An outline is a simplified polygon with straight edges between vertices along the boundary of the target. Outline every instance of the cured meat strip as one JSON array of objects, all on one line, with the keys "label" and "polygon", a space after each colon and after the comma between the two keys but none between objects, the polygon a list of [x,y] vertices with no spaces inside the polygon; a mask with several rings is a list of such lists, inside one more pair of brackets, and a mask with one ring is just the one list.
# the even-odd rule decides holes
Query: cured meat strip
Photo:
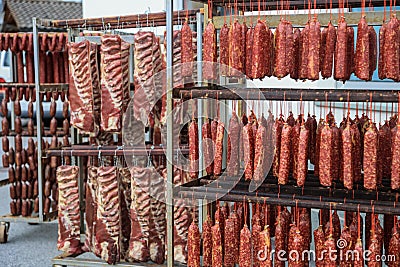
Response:
[{"label": "cured meat strip", "polygon": [[239,173],[240,168],[239,155],[239,150],[240,138],[241,128],[239,123],[239,119],[237,116],[235,111],[232,111],[232,116],[229,122],[228,135],[228,140],[227,163],[227,174],[230,176],[238,175]]},{"label": "cured meat strip", "polygon": [[385,66],[386,62],[385,57],[386,53],[385,50],[385,46],[387,23],[384,22],[381,27],[379,33],[379,49],[378,68],[378,75],[379,79],[385,79],[386,77],[386,71]]},{"label": "cured meat strip", "polygon": [[285,123],[282,130],[281,143],[280,149],[279,168],[278,180],[278,184],[284,185],[288,182],[289,178],[290,160],[291,135],[292,127],[286,123]]},{"label": "cured meat strip", "polygon": [[89,133],[94,131],[93,100],[93,87],[97,83],[92,79],[95,66],[92,66],[90,61],[89,54],[93,46],[91,46],[89,41],[86,40],[78,43],[69,43],[69,68],[71,73],[70,80],[69,98],[71,114],[71,125],[77,128],[84,133]]},{"label": "cured meat strip", "polygon": [[353,188],[354,176],[354,152],[353,137],[350,125],[350,122],[347,122],[347,124],[345,128],[342,132],[342,150],[343,172],[343,181],[344,185],[348,190],[352,190]]},{"label": "cured meat strip", "polygon": [[244,69],[243,62],[243,53],[242,42],[243,44],[242,35],[242,26],[236,19],[233,24],[231,24],[229,32],[229,71],[231,76],[239,76],[243,73]]},{"label": "cured meat strip", "polygon": [[[120,204],[121,212],[120,217],[121,221],[120,244],[120,250],[121,258],[125,259],[129,259],[129,241],[131,233],[131,222],[130,209],[132,201],[131,182],[131,174],[129,168],[120,168],[118,171],[119,193],[120,197]],[[97,169],[92,167],[90,168]]]},{"label": "cured meat strip", "polygon": [[211,130],[211,125],[207,119],[206,121],[202,127],[202,143],[203,153],[204,163],[206,167],[206,171],[207,175],[212,175],[213,173],[213,168],[214,150],[214,146],[212,141]]},{"label": "cured meat strip", "polygon": [[222,267],[223,265],[223,257],[222,240],[219,222],[217,221],[215,225],[212,228],[212,266],[215,267]]},{"label": "cured meat strip", "polygon": [[[287,46],[287,42],[286,38],[288,33],[290,34],[290,30],[287,27],[287,22],[282,20],[281,20],[277,27],[275,31],[275,67],[274,74],[277,78],[281,78],[285,77],[288,73],[289,68],[286,64],[286,50],[290,48],[288,47]],[[292,58],[289,60],[293,60]]]},{"label": "cured meat strip", "polygon": [[221,175],[222,171],[223,151],[223,143],[225,127],[223,123],[220,120],[218,123],[216,139],[215,144],[215,149],[214,168],[214,175]]},{"label": "cured meat strip", "polygon": [[121,61],[121,39],[119,35],[103,35],[101,38],[101,101],[102,104],[101,109],[101,128],[103,131],[114,132],[120,132],[122,125],[122,109],[124,95],[123,80],[124,80]]},{"label": "cured meat strip", "polygon": [[247,267],[251,267],[252,265],[252,261],[251,242],[251,234],[246,224],[245,224],[243,228],[240,233],[240,243],[239,262],[239,266]]},{"label": "cured meat strip", "polygon": [[375,31],[373,26],[369,26],[368,28],[369,40],[369,75],[371,80],[373,75],[373,74],[376,69],[377,65],[377,35]]},{"label": "cured meat strip", "polygon": [[58,166],[56,174],[59,186],[58,209],[58,219],[59,225],[57,247],[60,250],[73,255],[82,253],[80,239],[80,218],[79,197],[78,182],[79,168],[76,166],[68,166]]},{"label": "cured meat strip", "polygon": [[253,43],[254,29],[251,25],[250,27],[247,31],[246,36],[246,49],[245,54],[246,58],[245,73],[247,77],[247,78],[254,79],[254,78],[252,75],[252,68],[253,64],[252,63]]},{"label": "cured meat strip", "polygon": [[396,127],[396,131],[392,139],[393,156],[391,166],[391,188],[394,190],[398,190],[400,187],[400,126],[399,123]]},{"label": "cured meat strip", "polygon": [[257,184],[261,184],[266,176],[268,171],[267,167],[267,152],[268,154],[267,147],[267,131],[265,127],[261,124],[259,124],[256,135],[255,148],[254,169],[254,174],[253,176],[254,180]]},{"label": "cured meat strip", "polygon": [[95,251],[99,253],[98,256],[110,264],[114,264],[120,260],[120,251],[119,247],[120,241],[120,205],[119,192],[116,167],[99,167],[97,179],[98,187],[97,204],[98,204],[96,225],[95,228],[96,247]]},{"label": "cured meat strip", "polygon": [[392,17],[388,23],[386,29],[385,33],[384,50],[384,69],[386,78],[391,79],[395,81],[399,81],[400,77],[399,68],[398,66],[400,58],[400,42],[398,36],[398,32],[399,22],[396,17]]},{"label": "cured meat strip", "polygon": [[183,26],[182,25],[181,33],[182,37],[181,50],[181,55],[182,65],[181,69],[183,78],[184,77],[192,77],[194,65],[193,64],[194,52],[192,44],[192,31],[186,20]]},{"label": "cured meat strip", "polygon": [[378,154],[377,156],[378,144],[378,138],[376,130],[374,126],[370,126],[364,136],[364,158],[363,162],[364,170],[364,187],[368,190],[375,190],[377,187],[377,160]]},{"label": "cured meat strip", "polygon": [[189,175],[192,181],[193,180],[198,178],[198,170],[199,150],[198,129],[198,125],[197,123],[194,119],[190,124],[188,129],[189,135],[189,152],[190,170]]},{"label": "cured meat strip", "polygon": [[335,54],[334,61],[335,59],[334,72],[334,78],[337,80],[346,80],[347,75],[347,71],[346,70],[348,62],[347,49],[348,38],[347,31],[347,24],[345,20],[341,19],[338,24],[337,35],[337,44],[335,48]]},{"label": "cured meat strip", "polygon": [[265,58],[263,58],[264,52],[265,47],[268,41],[267,38],[267,29],[265,23],[259,20],[254,28],[253,37],[251,57],[251,65],[252,65],[250,78],[255,79],[261,79],[265,77]]},{"label": "cured meat strip", "polygon": [[307,152],[308,152],[307,148],[309,141],[309,132],[305,125],[301,125],[298,146],[297,163],[296,165],[297,169],[296,174],[297,172],[297,185],[301,187],[304,186],[307,175],[308,169],[308,161]]},{"label": "cured meat strip", "polygon": [[308,62],[309,42],[309,38],[310,24],[308,21],[305,27],[301,32],[301,44],[300,53],[301,57],[300,64],[299,78],[302,79],[307,79],[308,75]]},{"label": "cured meat strip", "polygon": [[253,131],[251,123],[249,123],[243,127],[242,135],[243,141],[244,158],[245,166],[245,179],[250,181],[253,177],[254,153]]},{"label": "cured meat strip", "polygon": [[217,76],[216,69],[213,63],[217,62],[217,58],[216,35],[215,28],[212,22],[210,21],[209,21],[205,30],[204,29],[203,38],[203,61],[207,62],[203,65],[203,78],[207,80],[214,79],[216,79]]},{"label": "cured meat strip", "polygon": [[341,158],[342,154],[341,152],[342,148],[342,144],[341,135],[339,128],[338,128],[335,123],[331,128],[332,132],[332,151],[331,162],[332,176],[333,180],[338,181],[339,181],[341,172]]},{"label": "cured meat strip", "polygon": [[315,115],[311,116],[308,116],[307,120],[305,124],[306,127],[309,131],[309,139],[308,150],[309,150],[307,154],[311,164],[315,164],[316,160],[315,161],[316,155],[316,148],[317,128],[317,122],[315,118]]},{"label": "cured meat strip", "polygon": [[331,22],[329,22],[327,28],[325,50],[323,62],[321,68],[321,74],[323,78],[330,78],[332,75],[333,63],[334,53],[335,55],[336,39],[337,35],[335,27],[333,26]]},{"label": "cured meat strip", "polygon": [[86,229],[85,250],[87,251],[91,251],[98,254],[94,249],[97,247],[96,242],[94,228],[95,230],[95,223],[97,219],[97,179],[96,181],[97,175],[97,167],[88,167],[88,178],[86,183],[85,214]]},{"label": "cured meat strip", "polygon": [[354,59],[355,55],[354,48],[354,29],[351,27],[347,27],[347,46],[346,53],[347,59],[346,57],[347,62],[346,67],[346,75],[345,80],[349,80],[352,73],[354,73],[355,69],[354,65]]},{"label": "cured meat strip", "polygon": [[301,62],[301,52],[300,54],[301,48],[301,33],[299,29],[300,28],[295,28],[293,34],[293,66],[290,71],[290,76],[291,78],[296,80],[299,79],[299,74]]},{"label": "cured meat strip", "polygon": [[224,235],[224,266],[227,267],[233,267],[235,264],[235,257],[236,245],[234,241],[235,235],[235,225],[234,221],[230,218],[227,218],[225,222]]},{"label": "cured meat strip", "polygon": [[308,75],[307,75],[309,80],[317,80],[319,79],[319,75],[320,65],[319,67],[320,60],[319,55],[320,57],[320,50],[321,34],[320,25],[319,21],[315,20],[313,20],[310,24],[309,37],[309,41],[310,39],[308,46],[309,49],[308,54]]},{"label": "cured meat strip", "polygon": [[286,31],[285,38],[285,49],[284,47],[285,55],[285,60],[286,70],[287,74],[285,75],[292,73],[294,70],[295,65],[294,64],[294,42],[293,29],[292,25],[290,21],[285,21],[285,33]]},{"label": "cured meat strip", "polygon": [[226,23],[225,23],[221,29],[220,32],[219,38],[220,42],[219,51],[219,57],[220,69],[220,73],[223,77],[229,74],[229,51],[230,41],[229,37],[230,37],[229,33],[229,29]]},{"label": "cured meat strip", "polygon": [[274,36],[270,28],[266,25],[266,41],[265,46],[263,50],[265,73],[266,76],[270,77],[273,75],[274,67],[274,58],[273,60],[274,54]]},{"label": "cured meat strip", "polygon": [[189,228],[188,237],[188,266],[199,267],[200,267],[200,232],[198,226],[193,221]]},{"label": "cured meat strip", "polygon": [[208,215],[206,219],[203,224],[202,228],[203,230],[202,237],[203,245],[202,243],[203,253],[202,252],[203,259],[203,266],[206,267],[211,267],[212,265],[212,251],[213,247],[212,236],[212,221],[210,216]]},{"label": "cured meat strip", "polygon": [[370,56],[369,33],[368,25],[366,21],[365,16],[363,16],[358,24],[357,31],[356,53],[355,56],[355,74],[359,79],[369,81],[371,78],[369,74],[370,70],[370,65],[369,67],[370,59],[369,61]]},{"label": "cured meat strip", "polygon": [[328,124],[326,122],[325,125],[322,130],[321,135],[319,158],[319,176],[321,185],[325,186],[329,186],[328,187],[332,185],[332,170],[331,166],[332,158],[331,160],[332,154],[332,131]]}]

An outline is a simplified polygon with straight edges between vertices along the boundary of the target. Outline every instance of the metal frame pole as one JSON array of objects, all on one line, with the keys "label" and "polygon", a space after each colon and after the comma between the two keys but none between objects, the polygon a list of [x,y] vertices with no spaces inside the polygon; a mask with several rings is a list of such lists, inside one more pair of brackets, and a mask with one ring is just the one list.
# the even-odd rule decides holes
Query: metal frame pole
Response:
[{"label": "metal frame pole", "polygon": [[33,33],[33,37],[34,59],[35,77],[36,99],[36,111],[37,137],[38,159],[38,186],[39,208],[39,222],[43,222],[43,216],[44,218],[43,209],[43,189],[42,156],[42,131],[41,133],[42,125],[41,111],[40,90],[40,82],[39,51],[39,38],[37,24],[37,18],[32,18]]},{"label": "metal frame pole", "polygon": [[173,117],[171,113],[173,105],[172,101],[173,77],[173,7],[173,1],[166,1],[166,29],[167,35],[166,39],[167,55],[167,67],[166,71],[167,77],[166,89],[167,95],[167,166],[167,188],[166,200],[167,208],[167,252],[168,250],[167,259],[167,266],[172,267],[174,266],[174,219],[173,190],[173,162],[171,161],[173,158]]}]

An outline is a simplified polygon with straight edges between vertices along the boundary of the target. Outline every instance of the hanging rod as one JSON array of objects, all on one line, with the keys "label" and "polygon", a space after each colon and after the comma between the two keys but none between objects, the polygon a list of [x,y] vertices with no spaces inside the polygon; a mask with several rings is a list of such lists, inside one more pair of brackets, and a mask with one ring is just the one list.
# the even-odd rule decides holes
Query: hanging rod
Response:
[{"label": "hanging rod", "polygon": [[[141,24],[145,23],[149,23],[151,27],[154,20],[157,26],[164,26],[159,24],[163,22],[165,26],[166,12],[159,12],[157,13],[152,13],[144,14],[146,13],[132,15],[120,16],[97,18],[75,19],[65,20],[50,20],[42,19],[41,22],[42,26],[49,27],[59,27],[74,28],[97,27],[104,27],[102,26],[111,27],[133,28],[137,27],[137,23]],[[202,12],[202,9],[197,9],[185,11],[187,10],[174,11],[174,22],[183,23],[187,14],[190,19],[195,19],[198,12]]]},{"label": "hanging rod", "polygon": [[[384,11],[366,11],[365,14],[367,22],[369,26],[378,26],[382,25],[384,16]],[[285,18],[291,22],[293,27],[304,27],[309,19],[309,14],[290,14]],[[330,21],[335,27],[338,23],[338,13],[332,14],[332,20],[329,13],[319,13],[318,16],[318,20],[322,26],[327,26]],[[273,28],[277,27],[280,22],[282,18],[282,15],[275,14],[271,15],[261,15],[260,19],[267,22],[268,27]],[[357,26],[360,20],[361,16],[361,12],[346,12],[345,15],[346,22],[348,26]],[[248,25],[250,25],[250,21],[252,21],[254,25],[258,19],[258,15],[248,15],[244,16],[237,16],[237,20],[241,23],[243,23],[245,17]],[[216,29],[221,29],[225,22],[224,16],[213,16],[213,22]],[[390,18],[388,12],[387,13],[388,20]]]},{"label": "hanging rod", "polygon": [[221,100],[277,100],[281,101],[285,100],[290,101],[299,101],[301,97],[303,101],[325,101],[325,96],[327,101],[332,102],[347,102],[348,97],[349,95],[349,102],[369,102],[371,92],[372,94],[372,102],[398,102],[398,91],[391,89],[374,90],[364,89],[308,89],[280,88],[236,88],[232,86],[222,87],[224,86],[204,86],[206,87],[176,88],[173,91],[174,98],[182,98],[186,100],[198,98],[217,98]]},{"label": "hanging rod", "polygon": [[[296,10],[301,9],[308,9],[308,5],[302,0],[298,0],[290,1],[290,6],[285,5],[281,6],[281,4],[276,1],[267,0],[262,2],[260,6],[262,10],[277,10],[277,9],[281,10],[296,9]],[[243,10],[245,6],[247,11],[252,7],[254,11],[258,11],[258,1],[244,0],[246,1],[237,1],[238,9]],[[361,7],[363,1],[357,0],[349,0],[345,2],[345,8],[352,8]],[[321,0],[316,0],[316,9],[328,9],[330,5],[329,1]],[[216,6],[228,6],[228,1],[224,0],[213,0],[212,3]],[[384,0],[373,0],[371,2],[373,7],[384,6]],[[332,8],[339,8],[339,0],[332,0]],[[197,2],[201,2],[207,4],[208,0],[194,0]],[[233,0],[230,7],[234,8]],[[312,3],[312,9],[314,6],[313,1]],[[310,10],[313,12],[313,9]]]}]

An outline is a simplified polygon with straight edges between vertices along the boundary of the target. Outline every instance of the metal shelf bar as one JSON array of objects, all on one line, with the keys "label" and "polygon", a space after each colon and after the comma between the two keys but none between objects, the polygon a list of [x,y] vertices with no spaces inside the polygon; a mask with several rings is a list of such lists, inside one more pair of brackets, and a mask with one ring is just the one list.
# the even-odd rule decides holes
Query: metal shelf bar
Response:
[{"label": "metal shelf bar", "polygon": [[175,88],[173,92],[174,98],[180,98],[187,100],[197,98],[217,98],[220,100],[276,100],[299,101],[301,97],[303,101],[325,101],[325,96],[329,102],[348,102],[348,97],[350,102],[370,102],[370,94],[372,94],[372,102],[397,102],[399,91],[391,89],[374,90],[364,89],[308,89],[280,88],[244,88],[228,86],[224,87],[220,86],[203,86],[205,87],[182,88]]},{"label": "metal shelf bar", "polygon": [[[142,27],[144,23],[149,23],[149,25],[152,25],[153,21],[158,25],[156,26],[161,26],[160,23],[165,23],[167,16],[167,12],[157,12],[159,13],[139,14],[122,16],[118,16],[99,18],[76,19],[64,20],[48,20],[42,19],[41,24],[46,27],[62,27],[71,28],[106,27],[110,27],[133,28]],[[191,18],[196,18],[196,14],[202,10],[198,9],[196,10],[188,10],[174,11],[171,18],[172,18],[171,22],[182,23],[186,17],[187,12],[190,19]]]}]

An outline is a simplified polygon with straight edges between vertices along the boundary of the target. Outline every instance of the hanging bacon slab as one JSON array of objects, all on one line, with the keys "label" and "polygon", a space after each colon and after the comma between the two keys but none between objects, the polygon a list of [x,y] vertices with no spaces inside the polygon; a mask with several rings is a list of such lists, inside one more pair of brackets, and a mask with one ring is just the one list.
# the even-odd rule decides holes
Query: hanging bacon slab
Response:
[{"label": "hanging bacon slab", "polygon": [[216,79],[217,77],[216,69],[213,63],[217,62],[217,55],[216,34],[215,27],[211,21],[209,21],[205,30],[204,29],[203,38],[203,61],[207,62],[203,65],[203,78],[207,80]]}]

